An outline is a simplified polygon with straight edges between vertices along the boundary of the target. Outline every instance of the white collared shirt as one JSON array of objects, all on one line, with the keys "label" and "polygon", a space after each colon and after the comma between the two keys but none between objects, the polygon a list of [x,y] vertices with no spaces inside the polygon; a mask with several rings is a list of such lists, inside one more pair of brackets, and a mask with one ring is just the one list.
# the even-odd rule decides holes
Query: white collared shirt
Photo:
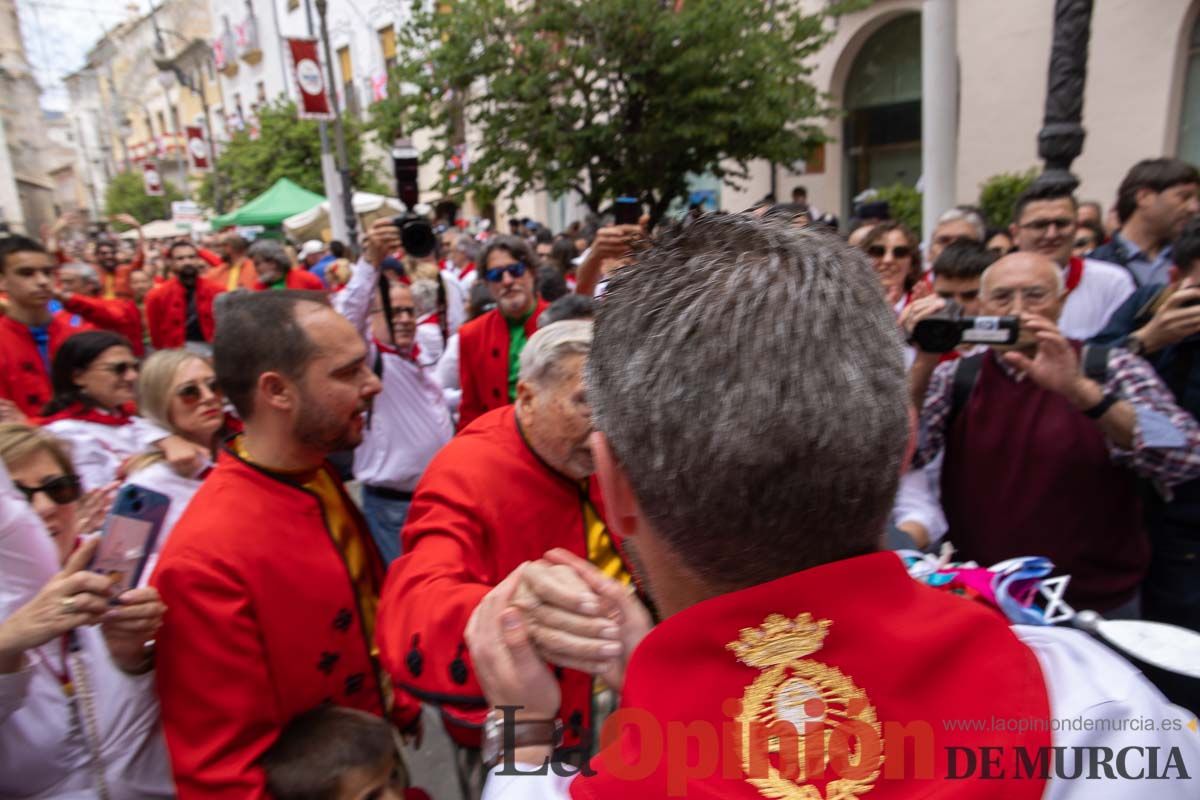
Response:
[{"label": "white collared shirt", "polygon": [[354,454],[354,475],[362,484],[400,491],[411,491],[435,454],[454,435],[454,426],[443,390],[430,371],[405,355],[377,347],[369,333],[369,310],[374,293],[378,291],[378,269],[364,260],[355,265],[351,281],[333,297],[334,308],[351,322],[369,344],[369,363],[374,363],[378,353],[381,362],[383,390],[375,398],[369,424],[364,430],[364,437]]}]

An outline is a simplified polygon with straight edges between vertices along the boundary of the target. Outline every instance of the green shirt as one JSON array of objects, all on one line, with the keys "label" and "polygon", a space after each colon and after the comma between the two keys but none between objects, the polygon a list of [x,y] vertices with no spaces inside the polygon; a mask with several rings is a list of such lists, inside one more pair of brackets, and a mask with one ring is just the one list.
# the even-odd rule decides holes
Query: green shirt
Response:
[{"label": "green shirt", "polygon": [[508,393],[510,402],[515,402],[517,395],[517,384],[520,368],[520,355],[526,344],[528,338],[525,329],[525,323],[533,313],[533,308],[519,320],[513,320],[505,317],[508,327],[510,340],[509,355]]}]

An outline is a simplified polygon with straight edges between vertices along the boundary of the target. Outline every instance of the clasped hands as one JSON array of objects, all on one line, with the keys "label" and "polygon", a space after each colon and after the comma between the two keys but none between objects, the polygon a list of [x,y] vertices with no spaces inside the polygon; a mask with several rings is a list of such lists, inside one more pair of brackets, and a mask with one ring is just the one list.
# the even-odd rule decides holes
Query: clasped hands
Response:
[{"label": "clasped hands", "polygon": [[631,588],[607,576],[588,561],[562,549],[549,550],[541,560],[524,563],[485,596],[471,616],[465,634],[476,674],[490,704],[523,706],[518,718],[551,719],[559,709],[562,694],[550,666],[570,668],[593,674],[618,691],[622,688],[628,657],[653,625],[649,614]]}]

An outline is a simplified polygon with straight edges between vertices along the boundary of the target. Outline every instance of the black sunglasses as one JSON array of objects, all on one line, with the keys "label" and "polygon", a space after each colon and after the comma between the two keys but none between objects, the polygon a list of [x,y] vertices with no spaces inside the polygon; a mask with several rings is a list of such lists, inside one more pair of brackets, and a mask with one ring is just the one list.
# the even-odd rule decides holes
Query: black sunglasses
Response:
[{"label": "black sunglasses", "polygon": [[24,495],[31,504],[36,494],[45,493],[55,504],[64,505],[78,501],[82,494],[80,478],[72,473],[51,479],[36,487],[28,487],[16,482],[17,487]]},{"label": "black sunglasses", "polygon": [[[882,245],[873,245],[867,248],[867,254],[873,258],[883,258],[887,252],[887,248]],[[910,247],[906,246],[896,246],[890,250],[894,258],[899,259],[905,258],[910,256],[912,251]]]},{"label": "black sunglasses", "polygon": [[[201,388],[199,383],[189,383],[176,391],[176,395],[187,405],[194,405],[200,402],[202,398]],[[222,394],[218,381],[214,378],[203,382],[208,391],[218,399],[222,398]]]},{"label": "black sunglasses", "polygon": [[503,267],[492,268],[486,270],[484,274],[486,281],[492,283],[501,281],[506,270],[513,278],[518,278],[524,275],[527,269],[526,265],[521,262],[516,262]]}]

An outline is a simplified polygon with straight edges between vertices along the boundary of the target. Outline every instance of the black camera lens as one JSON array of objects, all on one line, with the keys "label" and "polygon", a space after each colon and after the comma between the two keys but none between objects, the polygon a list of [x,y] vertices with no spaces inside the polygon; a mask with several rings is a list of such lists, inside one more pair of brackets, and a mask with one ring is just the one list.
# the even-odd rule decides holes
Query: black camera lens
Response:
[{"label": "black camera lens", "polygon": [[432,224],[426,218],[413,214],[410,214],[393,218],[393,222],[400,230],[401,242],[406,254],[416,258],[424,258],[435,252],[437,245],[437,238],[433,230]]}]

